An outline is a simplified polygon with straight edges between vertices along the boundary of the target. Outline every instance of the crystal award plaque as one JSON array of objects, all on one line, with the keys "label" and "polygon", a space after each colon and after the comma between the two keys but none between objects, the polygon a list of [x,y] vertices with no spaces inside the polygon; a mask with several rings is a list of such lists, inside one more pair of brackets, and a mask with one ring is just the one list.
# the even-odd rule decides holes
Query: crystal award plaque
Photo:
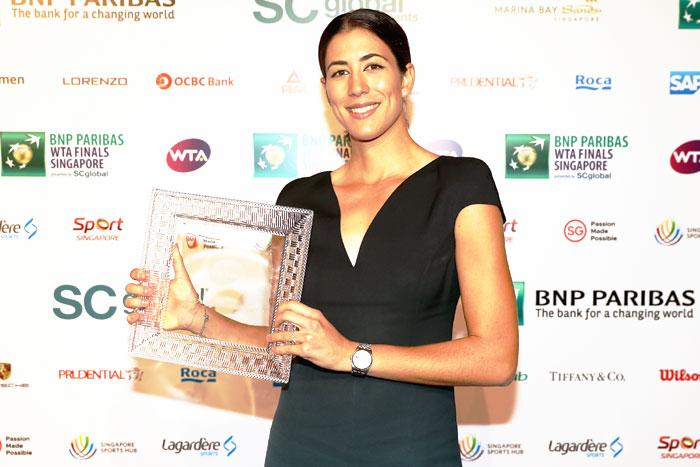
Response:
[{"label": "crystal award plaque", "polygon": [[292,357],[271,354],[271,343],[263,347],[257,342],[221,340],[202,337],[187,331],[169,331],[167,306],[170,281],[173,276],[171,253],[173,245],[177,244],[190,279],[202,302],[226,317],[243,324],[267,327],[266,333],[280,331],[273,327],[278,306],[287,300],[300,300],[313,215],[312,211],[267,204],[158,190],[153,192],[149,223],[147,228],[143,259],[144,268],[149,274],[148,282],[144,284],[153,290],[152,298],[142,312],[142,320],[132,327],[129,343],[130,355],[282,383],[288,382]]}]

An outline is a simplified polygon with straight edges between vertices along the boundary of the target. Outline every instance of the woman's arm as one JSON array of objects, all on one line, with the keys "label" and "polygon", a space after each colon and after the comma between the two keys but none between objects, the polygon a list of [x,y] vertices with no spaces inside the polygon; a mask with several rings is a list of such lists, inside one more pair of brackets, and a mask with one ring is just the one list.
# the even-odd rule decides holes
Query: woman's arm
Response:
[{"label": "woman's arm", "polygon": [[[511,382],[517,366],[518,344],[518,327],[514,293],[506,257],[500,212],[496,206],[476,204],[463,208],[455,223],[456,262],[463,308],[469,335],[459,339],[427,345],[408,347],[372,343],[373,362],[368,374],[375,377],[408,382],[439,385],[505,385]],[[274,353],[299,355],[322,367],[338,371],[351,372],[350,358],[358,344],[344,338],[325,318],[321,312],[296,302],[290,302],[281,306],[278,321],[287,320],[300,326],[299,332],[291,333],[277,333],[268,337],[269,341],[294,340],[298,344],[273,346]]]}]

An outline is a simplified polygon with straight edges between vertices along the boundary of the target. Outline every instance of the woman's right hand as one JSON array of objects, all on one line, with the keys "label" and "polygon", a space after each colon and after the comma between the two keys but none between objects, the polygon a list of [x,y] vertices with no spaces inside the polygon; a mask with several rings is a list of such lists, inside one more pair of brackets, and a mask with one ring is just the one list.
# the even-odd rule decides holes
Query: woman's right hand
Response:
[{"label": "woman's right hand", "polygon": [[[186,330],[192,332],[198,332],[197,324],[202,321],[205,311],[204,305],[200,303],[198,296],[193,287],[177,245],[174,245],[171,251],[172,262],[175,275],[170,282],[166,309],[161,319],[161,329],[166,330]],[[139,283],[128,283],[125,289],[132,296],[124,301],[125,306],[134,309],[142,309],[147,307],[155,290]],[[148,283],[148,273],[142,269],[136,268],[131,271],[130,277],[136,281]],[[139,312],[127,314],[127,320],[130,325],[140,321],[143,315]]]}]

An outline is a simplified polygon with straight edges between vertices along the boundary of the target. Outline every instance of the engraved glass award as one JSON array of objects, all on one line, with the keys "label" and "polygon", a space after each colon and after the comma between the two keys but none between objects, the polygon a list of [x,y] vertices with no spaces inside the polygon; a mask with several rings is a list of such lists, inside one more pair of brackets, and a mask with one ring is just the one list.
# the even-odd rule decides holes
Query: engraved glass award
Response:
[{"label": "engraved glass award", "polygon": [[193,286],[201,302],[233,321],[247,325],[265,327],[267,333],[283,330],[273,327],[278,306],[287,300],[300,300],[313,215],[313,211],[266,204],[160,190],[154,190],[144,249],[143,267],[150,275],[146,284],[153,292],[147,306],[141,310],[143,317],[131,330],[129,349],[130,355],[282,383],[288,382],[292,357],[271,354],[271,344],[247,341],[242,337],[237,340],[219,340],[200,336],[192,332],[179,330],[169,331],[168,296],[170,281],[174,274],[171,257],[172,247],[177,244]]}]

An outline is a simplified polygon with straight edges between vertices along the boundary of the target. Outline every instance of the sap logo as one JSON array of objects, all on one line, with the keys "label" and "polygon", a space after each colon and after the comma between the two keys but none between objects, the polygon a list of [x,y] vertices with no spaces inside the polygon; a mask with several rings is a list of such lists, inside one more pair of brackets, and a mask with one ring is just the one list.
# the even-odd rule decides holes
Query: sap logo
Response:
[{"label": "sap logo", "polygon": [[268,24],[275,23],[281,20],[286,12],[287,16],[294,22],[299,23],[308,23],[314,20],[318,14],[318,10],[310,10],[306,16],[301,16],[295,12],[293,4],[295,0],[285,0],[284,7],[272,1],[264,0],[255,0],[256,4],[273,11],[273,17],[265,17],[260,11],[254,11],[253,14],[257,21]]},{"label": "sap logo", "polygon": [[198,169],[204,165],[209,159],[211,152],[209,145],[205,141],[198,139],[187,139],[175,144],[168,152],[166,159],[168,166],[173,170],[180,172],[190,172]]},{"label": "sap logo", "polygon": [[696,93],[700,87],[700,71],[672,71],[670,74],[670,94],[692,95]]},{"label": "sap logo", "polygon": [[597,91],[598,90],[611,90],[612,82],[612,77],[588,77],[584,75],[576,75],[576,88],[577,90],[581,89]]},{"label": "sap logo", "polygon": [[[63,305],[70,307],[72,311],[67,312],[61,307],[54,307],[53,312],[58,318],[67,320],[76,319],[81,315],[84,309],[88,315],[95,319],[102,320],[110,318],[117,311],[117,307],[113,305],[108,306],[106,310],[99,311],[95,309],[93,304],[95,295],[99,292],[105,294],[109,297],[118,297],[113,289],[105,285],[96,285],[89,288],[85,293],[81,301],[74,298],[81,297],[81,291],[76,285],[59,285],[54,292],[54,297],[55,301]],[[124,310],[124,313],[130,314],[131,310]],[[127,298],[131,295],[127,294],[123,298]]]}]

